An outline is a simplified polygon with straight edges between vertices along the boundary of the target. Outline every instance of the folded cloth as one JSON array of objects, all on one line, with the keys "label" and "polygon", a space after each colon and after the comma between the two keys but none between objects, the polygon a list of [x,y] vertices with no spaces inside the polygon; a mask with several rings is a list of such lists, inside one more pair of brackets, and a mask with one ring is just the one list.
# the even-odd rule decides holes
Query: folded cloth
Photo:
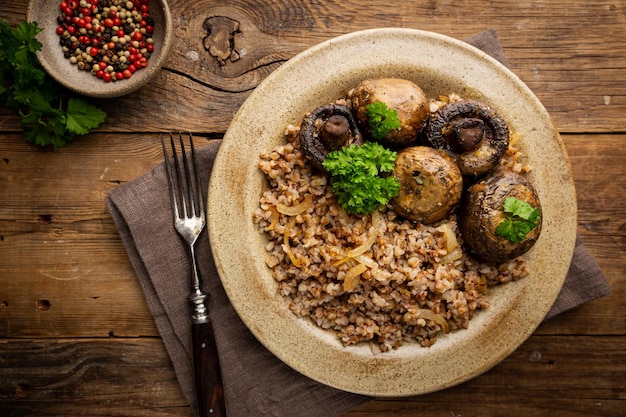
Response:
[{"label": "folded cloth", "polygon": [[[192,361],[190,307],[188,302],[190,265],[186,249],[173,228],[168,190],[163,163],[146,174],[111,191],[106,200],[107,205],[141,285],[148,305],[172,362],[183,393],[192,407],[196,408]],[[314,381],[298,373],[280,361],[262,346],[241,321],[227,299],[211,256],[209,239],[204,234],[197,243],[197,254],[205,291],[210,294],[209,307],[216,336],[223,376],[227,407],[229,417],[269,416],[280,417],[338,417],[371,398],[365,396],[344,392]],[[593,299],[606,295],[610,289],[600,269],[581,243],[577,239],[574,257],[563,289],[550,313],[549,317]],[[505,63],[504,56],[495,31],[488,30],[466,40]],[[204,189],[207,189],[209,176],[220,141],[215,141],[196,150]]]}]

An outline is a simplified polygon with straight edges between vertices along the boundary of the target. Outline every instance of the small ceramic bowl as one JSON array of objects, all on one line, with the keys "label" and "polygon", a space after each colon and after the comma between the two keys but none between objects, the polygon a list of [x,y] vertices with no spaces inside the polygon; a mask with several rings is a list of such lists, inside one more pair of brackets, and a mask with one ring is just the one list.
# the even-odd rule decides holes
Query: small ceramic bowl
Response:
[{"label": "small ceramic bowl", "polygon": [[37,55],[41,64],[48,74],[60,84],[73,91],[88,96],[102,98],[118,97],[134,91],[143,86],[156,75],[166,59],[169,51],[172,39],[172,18],[167,2],[163,0],[148,0],[150,17],[154,20],[154,29],[152,37],[154,41],[154,49],[149,58],[147,66],[134,72],[131,77],[116,81],[106,82],[102,79],[95,76],[89,71],[79,69],[76,64],[72,64],[64,55],[59,36],[56,32],[58,26],[57,17],[62,15],[59,0],[31,0],[27,12],[27,20],[36,22],[43,31],[36,37],[42,44],[42,48]]}]

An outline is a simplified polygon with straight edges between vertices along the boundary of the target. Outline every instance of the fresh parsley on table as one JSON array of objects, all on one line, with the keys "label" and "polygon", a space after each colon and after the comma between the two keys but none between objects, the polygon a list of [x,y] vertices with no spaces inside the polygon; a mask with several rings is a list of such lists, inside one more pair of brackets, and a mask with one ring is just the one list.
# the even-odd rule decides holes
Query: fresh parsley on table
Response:
[{"label": "fresh parsley on table", "polygon": [[43,69],[37,60],[36,53],[43,46],[35,37],[41,31],[36,22],[20,22],[14,30],[6,21],[0,19],[0,103],[9,108],[17,110],[21,118],[21,126],[27,141],[43,146],[52,146],[57,149],[73,141],[77,135],[84,135],[104,122],[106,115],[103,111],[88,102],[85,98],[74,96],[53,80]]}]

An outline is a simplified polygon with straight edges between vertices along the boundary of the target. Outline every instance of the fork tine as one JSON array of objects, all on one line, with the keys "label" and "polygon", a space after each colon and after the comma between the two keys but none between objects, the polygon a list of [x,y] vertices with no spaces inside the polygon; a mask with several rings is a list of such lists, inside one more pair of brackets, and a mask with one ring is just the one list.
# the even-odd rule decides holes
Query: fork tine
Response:
[{"label": "fork tine", "polygon": [[[185,196],[184,191],[184,187],[178,155],[176,149],[176,145],[173,136],[170,131],[170,141],[172,149],[172,153],[174,162],[174,173],[176,182],[177,190],[174,194],[180,197],[180,204],[181,210],[177,210],[176,214],[180,217],[188,215],[187,209],[187,205]],[[184,158],[184,147],[181,151]]]},{"label": "fork tine", "polygon": [[197,192],[198,197],[198,201],[199,215],[204,217],[204,199],[202,191],[202,187],[200,179],[197,168],[197,162],[195,154],[195,150],[193,142],[193,138],[191,133],[189,133],[190,146],[191,150],[191,157],[193,173],[195,180],[196,184],[195,184]]},{"label": "fork tine", "polygon": [[187,187],[189,206],[189,212],[186,212],[188,216],[196,216],[194,193],[194,186],[191,179],[191,174],[190,167],[186,152],[184,150],[184,146],[183,141],[182,134],[183,133],[179,132],[179,141],[181,146],[181,150],[183,163],[185,182]]},{"label": "fork tine", "polygon": [[172,206],[172,213],[175,220],[178,215],[178,208],[175,188],[174,187],[174,180],[173,180],[171,164],[169,160],[169,155],[166,148],[165,141],[162,134],[160,136],[164,157],[165,167],[167,176],[169,192],[170,192],[170,198]]},{"label": "fork tine", "polygon": [[[186,217],[199,216],[204,218],[204,205],[200,179],[198,172],[192,134],[189,134],[191,161],[187,155],[181,131],[179,137],[181,159],[178,155],[176,141],[170,131],[170,144],[172,151],[173,164],[169,159],[166,145],[162,134],[161,139],[165,161],[165,165],[173,210],[175,217]],[[179,160],[182,159],[182,165]]]}]

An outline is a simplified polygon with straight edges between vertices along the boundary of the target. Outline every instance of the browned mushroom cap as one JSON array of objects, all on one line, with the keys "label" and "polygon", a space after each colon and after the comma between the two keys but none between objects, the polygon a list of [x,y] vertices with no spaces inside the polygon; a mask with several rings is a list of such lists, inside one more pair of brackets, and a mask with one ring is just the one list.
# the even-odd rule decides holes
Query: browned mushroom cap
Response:
[{"label": "browned mushroom cap", "polygon": [[393,174],[400,184],[399,194],[390,202],[396,213],[410,220],[426,223],[432,223],[445,217],[460,201],[463,187],[463,181],[462,176],[453,158],[444,151],[424,146],[418,146],[405,149],[398,153],[395,163]]},{"label": "browned mushroom cap", "polygon": [[383,138],[377,139],[381,144],[394,148],[401,148],[414,145],[419,134],[423,132],[429,116],[429,105],[427,97],[423,90],[416,84],[409,80],[397,78],[381,78],[377,79],[367,79],[358,84],[348,95],[352,102],[354,112],[363,132],[366,136],[370,135],[369,118],[367,114],[367,106],[373,103],[382,102],[389,108],[396,111],[401,126],[391,131]]},{"label": "browned mushroom cap", "polygon": [[495,111],[483,104],[472,100],[462,100],[445,105],[432,115],[425,133],[429,141],[434,147],[450,150],[457,155],[457,162],[461,171],[464,175],[481,176],[496,166],[508,148],[509,142],[509,130],[507,124]]},{"label": "browned mushroom cap", "polygon": [[532,207],[541,209],[539,198],[531,183],[524,177],[505,168],[498,168],[478,182],[474,184],[464,193],[461,205],[459,227],[466,245],[471,253],[485,260],[500,262],[514,258],[527,252],[535,243],[541,231],[541,221],[520,243],[514,243],[496,233],[496,229],[506,216],[503,210],[504,200],[509,196],[529,203]]},{"label": "browned mushroom cap", "polygon": [[359,145],[364,143],[356,121],[348,107],[336,104],[330,104],[328,105],[320,106],[304,117],[299,134],[301,148],[304,154],[315,167],[325,172],[328,170],[322,164],[329,152],[339,149],[344,146],[355,144]]}]

